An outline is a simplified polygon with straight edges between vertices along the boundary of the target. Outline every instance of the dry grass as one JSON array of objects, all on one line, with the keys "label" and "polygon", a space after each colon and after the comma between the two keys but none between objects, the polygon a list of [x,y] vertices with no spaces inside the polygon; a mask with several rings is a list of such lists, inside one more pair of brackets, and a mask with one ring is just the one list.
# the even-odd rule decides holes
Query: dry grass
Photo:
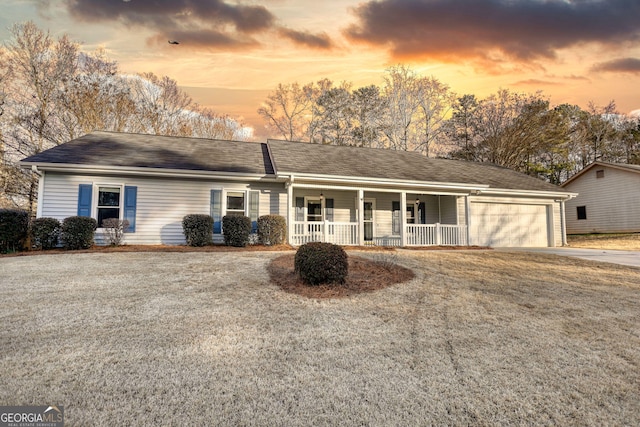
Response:
[{"label": "dry grass", "polygon": [[640,250],[640,233],[631,233],[629,234],[600,234],[578,235],[568,235],[567,237],[569,246],[577,248],[586,248],[612,250]]},{"label": "dry grass", "polygon": [[[1,258],[0,263],[0,378],[1,404],[64,404],[67,425],[589,425],[638,425],[640,421],[640,270],[542,254],[477,251],[398,251],[399,262],[417,273],[414,280],[374,292],[338,299],[310,299],[287,293],[268,281],[267,264],[281,254],[269,252],[168,253],[100,253]],[[358,256],[373,257],[376,253],[362,252]]]}]

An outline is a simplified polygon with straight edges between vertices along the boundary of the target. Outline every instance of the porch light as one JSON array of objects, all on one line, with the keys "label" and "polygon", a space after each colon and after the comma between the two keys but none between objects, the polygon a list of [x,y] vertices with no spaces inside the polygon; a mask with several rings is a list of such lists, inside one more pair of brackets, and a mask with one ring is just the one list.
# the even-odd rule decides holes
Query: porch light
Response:
[{"label": "porch light", "polygon": [[421,204],[420,203],[420,199],[418,198],[416,198],[415,203],[417,205]]},{"label": "porch light", "polygon": [[320,199],[321,201],[324,200],[324,196],[322,192],[320,194]]}]

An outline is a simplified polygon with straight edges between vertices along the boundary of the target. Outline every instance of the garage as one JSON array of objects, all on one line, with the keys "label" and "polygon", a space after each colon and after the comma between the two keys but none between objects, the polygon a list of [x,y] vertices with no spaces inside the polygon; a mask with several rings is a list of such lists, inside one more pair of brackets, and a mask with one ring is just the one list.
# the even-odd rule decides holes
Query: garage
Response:
[{"label": "garage", "polygon": [[491,203],[483,202],[471,202],[470,207],[470,214],[471,220],[470,235],[472,244],[481,246],[502,247],[549,247],[549,223],[546,205],[532,204]]}]

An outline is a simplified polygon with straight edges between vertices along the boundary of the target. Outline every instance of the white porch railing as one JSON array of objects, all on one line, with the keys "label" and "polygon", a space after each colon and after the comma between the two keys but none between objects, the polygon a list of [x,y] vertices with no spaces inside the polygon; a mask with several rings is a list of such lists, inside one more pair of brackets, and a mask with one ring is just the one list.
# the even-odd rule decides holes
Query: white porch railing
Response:
[{"label": "white porch railing", "polygon": [[358,237],[358,224],[347,222],[293,222],[293,232],[290,241],[292,245],[297,246],[311,242],[327,242],[339,245],[353,246],[359,244]]},{"label": "white porch railing", "polygon": [[467,246],[467,225],[431,224],[408,224],[405,226],[406,234],[406,244],[409,246],[429,246],[433,245],[454,246]]},{"label": "white porch railing", "polygon": [[[340,245],[353,246],[359,245],[358,230],[358,224],[349,222],[293,222],[293,232],[290,239],[291,245],[298,246],[311,242],[327,242]],[[467,225],[431,224],[406,224],[405,229],[407,246],[467,246]],[[381,237],[375,236],[372,243],[377,246],[401,246],[401,240],[399,236]]]}]

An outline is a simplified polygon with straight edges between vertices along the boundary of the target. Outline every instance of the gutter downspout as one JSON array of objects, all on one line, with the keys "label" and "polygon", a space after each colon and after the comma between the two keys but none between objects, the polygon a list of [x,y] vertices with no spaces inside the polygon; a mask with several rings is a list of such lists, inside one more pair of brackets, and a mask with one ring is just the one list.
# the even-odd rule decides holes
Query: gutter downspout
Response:
[{"label": "gutter downspout", "polygon": [[566,233],[566,228],[565,207],[565,200],[561,200],[560,203],[561,226],[561,230],[562,244],[563,247],[568,245]]}]

